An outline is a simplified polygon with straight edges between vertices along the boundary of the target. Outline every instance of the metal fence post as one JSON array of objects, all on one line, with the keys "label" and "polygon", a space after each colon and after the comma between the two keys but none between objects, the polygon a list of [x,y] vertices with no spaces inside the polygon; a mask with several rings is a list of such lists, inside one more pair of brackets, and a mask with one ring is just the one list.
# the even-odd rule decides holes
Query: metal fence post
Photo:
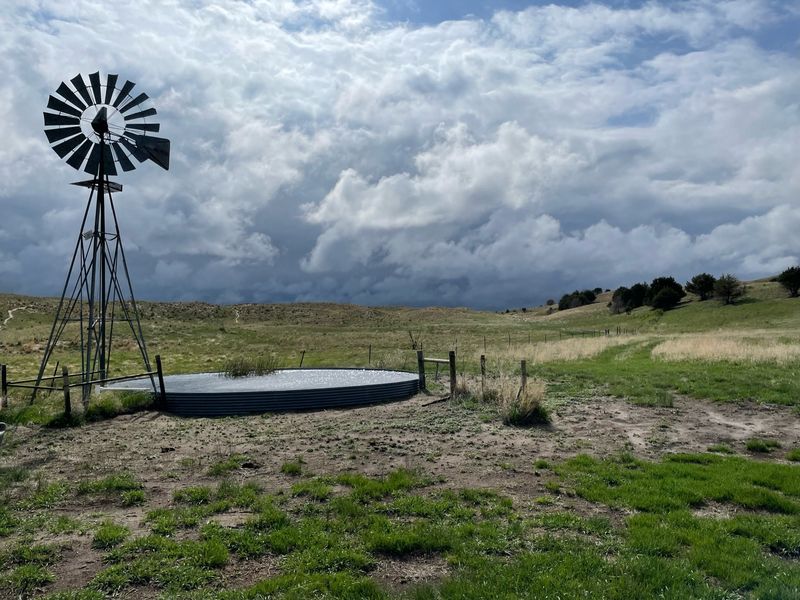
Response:
[{"label": "metal fence post", "polygon": [[155,359],[156,363],[157,373],[160,391],[160,397],[162,405],[166,406],[166,399],[165,386],[163,372],[162,364],[160,355],[156,355]]},{"label": "metal fence post", "polygon": [[62,368],[62,380],[64,399],[64,414],[68,419],[71,415],[71,405],[69,376],[69,372],[66,366]]}]

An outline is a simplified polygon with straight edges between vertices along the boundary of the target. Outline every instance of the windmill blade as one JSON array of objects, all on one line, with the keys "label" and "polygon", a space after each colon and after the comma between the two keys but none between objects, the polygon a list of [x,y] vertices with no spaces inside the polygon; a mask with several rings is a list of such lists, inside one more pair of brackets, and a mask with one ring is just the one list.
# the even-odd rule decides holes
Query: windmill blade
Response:
[{"label": "windmill blade", "polygon": [[153,116],[157,114],[156,108],[150,108],[145,110],[128,115],[124,115],[124,120],[126,121]]},{"label": "windmill blade", "polygon": [[128,95],[135,85],[132,81],[126,80],[125,84],[124,84],[112,105],[116,108]]},{"label": "windmill blade", "polygon": [[63,127],[45,130],[45,133],[48,139],[51,144],[68,137],[79,134],[82,134],[82,129],[78,126],[71,126],[69,127]]},{"label": "windmill blade", "polygon": [[135,98],[129,102],[119,109],[120,113],[125,113],[130,109],[140,104],[145,101],[149,96],[145,93],[141,93]]},{"label": "windmill blade", "polygon": [[134,141],[138,149],[145,153],[146,157],[167,171],[169,167],[170,141],[168,139],[151,136],[147,136],[130,133],[124,134]]},{"label": "windmill blade", "polygon": [[66,100],[72,104],[77,108],[82,111],[86,109],[87,107],[75,93],[62,81],[56,91],[60,95]]},{"label": "windmill blade", "polygon": [[144,131],[158,132],[160,129],[160,125],[156,123],[141,123],[139,124],[136,123],[132,124],[127,124],[126,128],[130,129],[134,129]]},{"label": "windmill blade", "polygon": [[125,152],[122,148],[118,142],[114,142],[110,145],[112,147],[117,160],[123,171],[127,172],[135,169],[134,165],[129,159]]},{"label": "windmill blade", "polygon": [[118,76],[117,74],[109,74],[107,80],[104,102],[106,105],[111,103],[112,96],[115,89]]},{"label": "windmill blade", "polygon": [[66,162],[71,166],[77,170],[79,170],[86,156],[92,147],[94,143],[88,139],[84,139],[84,141]]},{"label": "windmill blade", "polygon": [[141,150],[136,146],[129,140],[123,137],[119,141],[140,163],[145,161],[148,157],[146,153]]},{"label": "windmill blade", "polygon": [[95,175],[97,174],[99,165],[101,159],[101,155],[100,144],[94,143],[85,166],[84,167],[84,171],[90,174]]},{"label": "windmill blade", "polygon": [[96,104],[102,104],[103,102],[101,90],[99,71],[89,75],[89,77]]},{"label": "windmill blade", "polygon": [[72,137],[52,147],[62,160],[66,155],[84,141],[88,141],[81,131],[79,134]]},{"label": "windmill blade", "polygon": [[116,176],[117,172],[116,167],[110,146],[103,144],[103,165],[105,174],[111,176]]},{"label": "windmill blade", "polygon": [[89,93],[82,76],[79,74],[70,80],[73,85],[81,97],[85,102],[88,107],[94,103]]},{"label": "windmill blade", "polygon": [[65,115],[49,113],[43,113],[45,126],[79,125],[80,119],[76,117]]},{"label": "windmill blade", "polygon": [[75,116],[76,117],[80,117],[83,111],[81,111],[51,95],[50,94],[48,101],[47,108],[60,112]]}]

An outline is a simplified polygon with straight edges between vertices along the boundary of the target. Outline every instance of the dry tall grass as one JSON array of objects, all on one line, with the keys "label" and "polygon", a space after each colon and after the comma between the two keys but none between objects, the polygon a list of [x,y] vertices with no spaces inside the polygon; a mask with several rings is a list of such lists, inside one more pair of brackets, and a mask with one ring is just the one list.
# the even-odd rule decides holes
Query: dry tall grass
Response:
[{"label": "dry tall grass", "polygon": [[456,389],[456,399],[466,399],[473,398],[496,406],[504,423],[511,425],[545,424],[550,422],[550,416],[543,404],[547,387],[543,380],[529,379],[523,391],[520,380],[506,375],[501,376],[487,379],[482,390],[479,379],[459,378]]},{"label": "dry tall grass", "polygon": [[604,336],[600,337],[585,338],[581,337],[549,342],[541,342],[518,345],[492,353],[492,360],[498,359],[503,363],[513,363],[518,364],[520,360],[526,359],[529,364],[537,364],[560,361],[568,361],[591,358],[612,347],[630,343],[637,340],[642,340],[642,336]]},{"label": "dry tall grass", "polygon": [[711,362],[721,361],[784,364],[800,361],[800,343],[782,343],[770,337],[757,338],[734,335],[708,334],[706,335],[688,335],[665,340],[653,348],[652,353],[653,358],[669,361],[697,360]]}]

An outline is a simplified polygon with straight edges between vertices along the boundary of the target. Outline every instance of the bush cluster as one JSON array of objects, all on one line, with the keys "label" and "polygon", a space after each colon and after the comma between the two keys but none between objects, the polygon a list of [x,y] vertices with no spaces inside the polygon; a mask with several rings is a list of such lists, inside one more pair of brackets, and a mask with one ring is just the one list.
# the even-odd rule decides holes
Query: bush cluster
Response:
[{"label": "bush cluster", "polygon": [[564,294],[558,304],[559,310],[564,310],[574,308],[593,303],[596,299],[596,293],[592,290],[585,289],[587,290],[580,291],[576,290],[570,294]]},{"label": "bush cluster", "polygon": [[638,283],[629,288],[623,286],[616,289],[608,306],[612,314],[628,313],[634,309],[647,304],[655,309],[667,310],[677,305],[686,294],[682,286],[672,277],[657,277],[650,284],[644,283]]}]

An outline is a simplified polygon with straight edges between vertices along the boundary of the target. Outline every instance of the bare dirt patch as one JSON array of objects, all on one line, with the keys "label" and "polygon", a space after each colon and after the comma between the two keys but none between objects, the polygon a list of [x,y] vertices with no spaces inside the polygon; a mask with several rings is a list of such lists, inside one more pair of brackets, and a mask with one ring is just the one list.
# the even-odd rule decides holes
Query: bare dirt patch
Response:
[{"label": "bare dirt patch", "polygon": [[[717,403],[677,397],[672,408],[645,407],[609,397],[569,401],[554,408],[552,426],[526,429],[503,426],[493,413],[448,402],[430,404],[430,396],[420,395],[408,401],[353,409],[214,419],[186,419],[155,412],[138,413],[65,431],[23,426],[13,431],[13,454],[4,456],[4,466],[32,465],[31,486],[40,474],[49,481],[62,480],[71,485],[128,470],[143,483],[147,510],[172,504],[173,490],[192,485],[214,485],[226,476],[240,483],[256,482],[268,492],[286,491],[301,479],[281,473],[283,463],[299,460],[305,474],[330,474],[351,470],[375,477],[398,468],[420,469],[448,488],[491,488],[511,498],[522,513],[537,506],[535,498],[553,496],[553,509],[571,509],[591,514],[594,509],[580,499],[560,494],[545,486],[554,477],[549,469],[534,466],[538,458],[554,463],[583,452],[602,457],[630,450],[639,457],[656,459],[667,453],[706,451],[710,445],[725,443],[736,453],[745,454],[745,441],[754,436],[779,440],[785,450],[800,444],[797,412],[793,408],[749,403]],[[130,528],[135,538],[148,530],[143,522],[145,509],[89,499],[60,507],[57,512],[91,524],[107,518]],[[446,565],[437,558],[423,557],[404,561],[382,560],[371,576],[399,589],[421,582],[433,582],[447,575]],[[57,579],[47,590],[74,588],[85,583],[102,567],[89,547],[91,532],[73,541],[54,570]],[[280,573],[278,557],[264,557],[255,569],[252,563],[231,562],[225,569],[224,586],[239,587]],[[245,455],[251,464],[222,476],[211,476],[209,468],[235,454]],[[227,526],[238,526],[248,516],[241,511],[212,517]]]}]

